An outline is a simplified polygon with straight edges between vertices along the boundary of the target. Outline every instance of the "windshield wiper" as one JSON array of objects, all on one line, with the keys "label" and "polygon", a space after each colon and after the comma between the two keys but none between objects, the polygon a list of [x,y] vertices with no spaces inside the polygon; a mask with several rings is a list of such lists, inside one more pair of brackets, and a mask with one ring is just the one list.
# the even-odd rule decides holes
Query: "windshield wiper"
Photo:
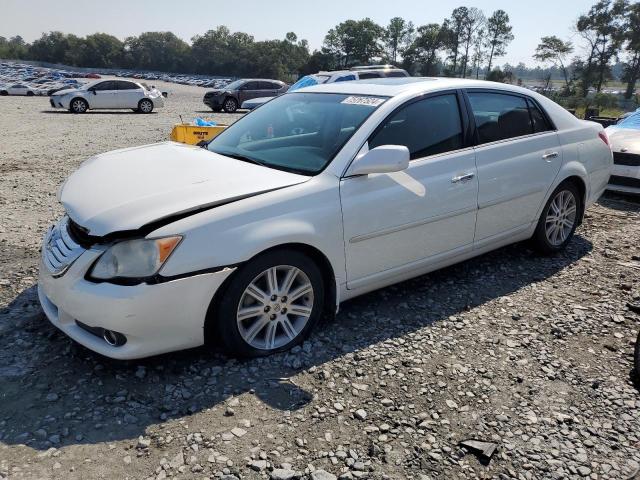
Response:
[{"label": "windshield wiper", "polygon": [[271,168],[270,166],[264,163],[250,157],[235,153],[223,153],[212,150],[215,153],[228,157],[242,161],[255,164],[261,166],[269,168]]}]

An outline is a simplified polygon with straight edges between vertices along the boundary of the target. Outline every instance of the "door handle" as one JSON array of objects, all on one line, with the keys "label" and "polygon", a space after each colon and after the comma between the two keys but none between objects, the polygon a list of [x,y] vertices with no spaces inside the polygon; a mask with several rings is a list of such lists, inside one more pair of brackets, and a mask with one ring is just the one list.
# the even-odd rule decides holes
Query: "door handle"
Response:
[{"label": "door handle", "polygon": [[472,173],[466,173],[453,177],[451,180],[452,183],[459,183],[468,181],[474,178],[476,174]]},{"label": "door handle", "polygon": [[558,152],[551,152],[543,155],[542,158],[545,160],[549,160],[555,158],[556,158],[560,155],[559,154]]}]

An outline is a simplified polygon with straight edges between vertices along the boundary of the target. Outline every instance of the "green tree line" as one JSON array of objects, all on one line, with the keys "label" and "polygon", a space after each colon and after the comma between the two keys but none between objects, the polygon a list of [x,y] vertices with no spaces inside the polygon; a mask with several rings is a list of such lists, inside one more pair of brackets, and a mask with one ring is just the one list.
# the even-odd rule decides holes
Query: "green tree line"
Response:
[{"label": "green tree line", "polygon": [[[402,66],[412,74],[483,78],[500,81],[515,81],[513,68],[496,68],[497,60],[504,56],[514,36],[508,13],[499,9],[488,15],[478,8],[459,6],[443,22],[420,25],[399,17],[392,18],[387,25],[380,25],[369,18],[341,22],[327,32],[321,48],[311,51],[307,41],[290,32],[281,40],[256,41],[252,35],[244,32],[233,32],[224,26],[219,26],[186,42],[170,32],[147,32],[121,40],[107,33],[98,33],[84,37],[55,31],[46,33],[31,43],[27,43],[19,36],[8,38],[0,37],[0,58],[34,60],[80,67],[118,68],[228,76],[259,76],[291,80],[302,74],[372,63],[387,62]],[[587,47],[580,55],[570,56],[576,52],[573,44],[556,36],[542,37],[533,58],[545,67],[549,81],[553,72],[560,71],[568,93],[586,95],[592,87],[599,91],[612,76],[612,65],[622,60],[628,96],[632,95],[640,75],[640,3],[629,0],[599,0],[593,7],[578,18],[573,29]]]}]

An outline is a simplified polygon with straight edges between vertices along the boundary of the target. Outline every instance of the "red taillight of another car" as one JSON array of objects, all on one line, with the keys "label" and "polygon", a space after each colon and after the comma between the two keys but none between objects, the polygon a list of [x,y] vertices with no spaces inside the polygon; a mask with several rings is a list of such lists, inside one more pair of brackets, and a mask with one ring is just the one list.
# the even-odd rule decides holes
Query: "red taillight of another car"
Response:
[{"label": "red taillight of another car", "polygon": [[598,133],[599,138],[611,149],[611,145],[607,133],[603,130]]}]

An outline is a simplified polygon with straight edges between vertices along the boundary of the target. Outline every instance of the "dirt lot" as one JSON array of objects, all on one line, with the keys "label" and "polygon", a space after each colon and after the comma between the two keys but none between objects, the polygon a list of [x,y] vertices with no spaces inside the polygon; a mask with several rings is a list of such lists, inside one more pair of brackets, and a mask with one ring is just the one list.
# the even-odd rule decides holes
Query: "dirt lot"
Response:
[{"label": "dirt lot", "polygon": [[[610,195],[588,211],[585,222],[567,251],[557,257],[539,257],[522,245],[515,245],[447,269],[373,293],[345,304],[336,320],[321,326],[304,346],[290,353],[252,361],[233,361],[205,348],[129,363],[107,360],[73,343],[47,322],[37,303],[35,289],[39,243],[46,227],[63,213],[55,198],[57,187],[85,158],[102,151],[165,140],[178,117],[212,116],[201,102],[203,89],[173,85],[159,85],[170,93],[166,108],[148,116],[127,112],[75,115],[50,110],[47,98],[0,97],[0,478],[128,479],[197,478],[247,479],[434,478],[640,478],[640,388],[631,377],[632,343],[640,326],[640,317],[627,309],[627,302],[640,301],[640,202]],[[491,462],[483,462],[458,444],[471,438],[498,444]],[[239,115],[215,115],[216,121],[231,122]]]}]

